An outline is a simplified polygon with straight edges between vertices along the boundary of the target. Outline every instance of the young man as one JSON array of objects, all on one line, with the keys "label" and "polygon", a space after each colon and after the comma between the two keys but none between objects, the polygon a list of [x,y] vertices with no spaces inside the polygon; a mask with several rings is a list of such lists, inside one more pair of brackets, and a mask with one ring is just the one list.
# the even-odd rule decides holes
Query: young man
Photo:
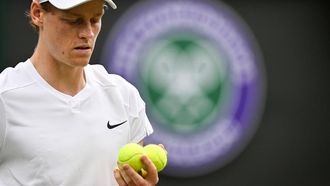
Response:
[{"label": "young man", "polygon": [[117,7],[111,0],[32,0],[29,15],[32,24],[36,29],[39,35],[38,43],[31,58],[24,62],[19,63],[15,68],[7,68],[0,74],[0,185],[13,186],[102,186],[125,185],[144,186],[155,185],[158,181],[158,175],[155,167],[146,156],[141,159],[148,173],[144,178],[127,165],[117,169],[117,155],[120,147],[130,142],[143,144],[143,138],[153,132],[145,112],[145,105],[136,89],[121,77],[108,74],[102,65],[89,65],[90,60],[96,40],[101,28],[101,22],[106,3],[115,9]]}]

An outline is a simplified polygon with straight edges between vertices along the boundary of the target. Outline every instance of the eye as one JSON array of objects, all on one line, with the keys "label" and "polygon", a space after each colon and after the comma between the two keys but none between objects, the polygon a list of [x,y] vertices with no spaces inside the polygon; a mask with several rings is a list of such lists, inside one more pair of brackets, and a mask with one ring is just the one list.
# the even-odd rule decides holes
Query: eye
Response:
[{"label": "eye", "polygon": [[100,22],[101,20],[101,18],[99,17],[95,17],[97,18],[92,18],[91,21],[92,24],[96,24]]},{"label": "eye", "polygon": [[78,18],[74,19],[64,18],[62,20],[71,25],[78,25],[82,23],[83,22],[82,19]]}]

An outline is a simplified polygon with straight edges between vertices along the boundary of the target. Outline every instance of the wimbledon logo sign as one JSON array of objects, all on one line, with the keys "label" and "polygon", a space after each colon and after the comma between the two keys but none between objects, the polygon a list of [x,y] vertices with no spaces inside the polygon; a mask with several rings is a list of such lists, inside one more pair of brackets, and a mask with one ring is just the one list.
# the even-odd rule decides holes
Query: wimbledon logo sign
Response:
[{"label": "wimbledon logo sign", "polygon": [[113,73],[120,74],[137,87],[146,103],[148,116],[155,130],[154,134],[146,139],[146,143],[163,143],[169,152],[169,163],[163,173],[174,176],[187,177],[205,174],[224,166],[239,154],[247,144],[254,133],[263,107],[265,84],[263,67],[259,51],[251,34],[242,20],[225,4],[206,1],[190,1],[186,0],[176,1],[169,1],[155,0],[140,2],[132,7],[119,21],[110,34],[104,49],[103,61]]}]

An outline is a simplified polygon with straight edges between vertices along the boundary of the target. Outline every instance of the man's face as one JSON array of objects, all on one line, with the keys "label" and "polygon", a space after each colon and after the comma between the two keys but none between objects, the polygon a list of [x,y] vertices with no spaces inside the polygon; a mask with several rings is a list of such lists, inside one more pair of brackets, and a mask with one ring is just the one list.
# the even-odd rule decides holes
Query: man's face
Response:
[{"label": "man's face", "polygon": [[71,67],[75,67],[84,66],[88,64],[94,48],[96,39],[101,29],[101,19],[104,13],[104,0],[94,0],[68,10],[59,10],[53,7],[50,12],[44,13],[43,23],[40,29],[40,41],[42,46],[46,48],[46,51],[42,50],[46,53],[54,60]]}]

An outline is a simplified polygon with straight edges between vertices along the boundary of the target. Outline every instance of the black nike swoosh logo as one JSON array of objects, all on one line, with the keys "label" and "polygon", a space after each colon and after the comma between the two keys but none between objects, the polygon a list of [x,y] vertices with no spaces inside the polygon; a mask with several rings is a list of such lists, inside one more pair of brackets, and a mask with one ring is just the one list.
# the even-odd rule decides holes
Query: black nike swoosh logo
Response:
[{"label": "black nike swoosh logo", "polygon": [[110,125],[109,121],[108,120],[107,126],[109,129],[113,129],[127,122],[127,120],[126,120],[122,122],[114,125]]}]

